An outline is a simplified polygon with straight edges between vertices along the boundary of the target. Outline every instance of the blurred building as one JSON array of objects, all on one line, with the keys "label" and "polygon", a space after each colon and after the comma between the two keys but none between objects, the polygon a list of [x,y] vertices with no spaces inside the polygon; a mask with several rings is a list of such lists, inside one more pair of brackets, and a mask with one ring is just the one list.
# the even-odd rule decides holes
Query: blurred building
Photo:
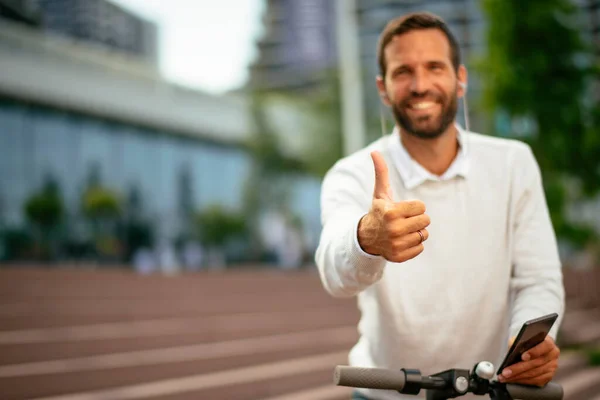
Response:
[{"label": "blurred building", "polygon": [[[92,177],[119,194],[120,198],[138,197],[138,206],[158,230],[159,238],[174,239],[182,231],[181,205],[197,210],[216,204],[232,210],[240,210],[253,161],[246,147],[254,128],[248,100],[242,97],[215,96],[179,87],[162,79],[152,65],[135,57],[64,38],[45,35],[38,30],[5,20],[0,25],[0,192],[0,225],[16,227],[25,225],[24,204],[50,178],[58,182],[66,206],[68,219],[76,221],[80,214],[82,193]],[[299,176],[289,178],[293,185],[290,208],[299,216],[310,236],[317,237],[319,230],[319,183],[316,179]],[[293,126],[294,110],[275,106],[269,110],[270,120],[283,126]],[[295,151],[290,139],[288,151]],[[291,129],[291,135],[302,137]],[[76,236],[78,230],[69,229]]]},{"label": "blurred building", "polygon": [[327,0],[268,0],[263,22],[265,26],[264,35],[257,44],[259,56],[254,64],[250,66],[250,78],[249,87],[258,90],[269,90],[293,92],[306,92],[317,87],[322,78],[321,73],[335,66],[337,58],[335,42],[335,1]]},{"label": "blurred building", "polygon": [[125,10],[121,7],[107,0],[0,0],[0,17],[37,26],[44,31],[103,46],[140,57],[152,64],[158,64],[157,28],[155,24]]},{"label": "blurred building", "polygon": [[30,1],[24,0],[0,0],[0,19],[10,20],[25,24],[32,26],[39,26],[41,22],[41,17],[35,4]]}]

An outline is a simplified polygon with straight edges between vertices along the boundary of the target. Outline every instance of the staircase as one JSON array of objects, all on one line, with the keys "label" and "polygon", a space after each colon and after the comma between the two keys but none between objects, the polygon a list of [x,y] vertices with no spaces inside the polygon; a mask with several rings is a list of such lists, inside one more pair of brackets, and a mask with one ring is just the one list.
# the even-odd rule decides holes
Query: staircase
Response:
[{"label": "staircase", "polygon": [[[0,399],[5,400],[114,400],[129,399],[176,400],[192,399],[271,400],[326,400],[349,399],[350,390],[332,385],[333,365],[347,363],[347,352],[357,339],[356,326],[359,317],[354,301],[334,299],[325,293],[314,270],[292,271],[259,270],[247,271],[216,271],[170,277],[136,275],[128,271],[12,268],[0,270]],[[600,367],[588,367],[585,355],[572,349],[562,353],[557,380],[564,385],[567,400],[600,400]],[[569,303],[560,338],[571,346],[575,343],[600,341],[599,312],[588,304],[578,304],[574,301]]]}]

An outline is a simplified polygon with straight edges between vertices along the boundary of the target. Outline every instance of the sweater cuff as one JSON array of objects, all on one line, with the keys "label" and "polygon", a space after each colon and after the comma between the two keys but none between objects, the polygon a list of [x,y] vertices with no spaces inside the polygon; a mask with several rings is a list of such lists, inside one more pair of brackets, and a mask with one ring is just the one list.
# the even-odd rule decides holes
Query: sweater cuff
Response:
[{"label": "sweater cuff", "polygon": [[362,249],[358,241],[358,226],[363,216],[362,215],[353,223],[352,238],[352,244],[349,250],[349,265],[353,265],[356,266],[357,280],[361,283],[366,284],[370,284],[380,279],[383,273],[384,267],[387,261],[381,256],[369,254]]}]

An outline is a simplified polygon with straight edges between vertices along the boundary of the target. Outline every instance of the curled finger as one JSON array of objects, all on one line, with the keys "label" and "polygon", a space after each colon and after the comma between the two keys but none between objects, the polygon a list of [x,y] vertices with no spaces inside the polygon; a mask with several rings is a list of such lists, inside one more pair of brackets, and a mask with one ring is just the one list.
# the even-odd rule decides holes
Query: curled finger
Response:
[{"label": "curled finger", "polygon": [[508,377],[504,377],[504,382],[516,382],[521,383],[522,381],[537,378],[538,376],[542,376],[548,373],[554,374],[558,366],[558,362],[556,360],[552,360],[540,366],[535,366],[522,372]]},{"label": "curled finger", "polygon": [[409,248],[402,251],[396,252],[389,257],[389,260],[393,262],[398,262],[398,263],[406,261],[411,259],[419,255],[424,249],[423,243]]}]

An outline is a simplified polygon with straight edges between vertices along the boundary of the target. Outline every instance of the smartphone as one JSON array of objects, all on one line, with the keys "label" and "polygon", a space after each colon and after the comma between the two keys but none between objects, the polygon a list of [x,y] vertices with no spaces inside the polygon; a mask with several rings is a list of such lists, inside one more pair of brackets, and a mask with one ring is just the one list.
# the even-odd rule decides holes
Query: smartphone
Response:
[{"label": "smartphone", "polygon": [[502,370],[507,367],[518,362],[522,361],[522,354],[545,340],[545,338],[558,317],[558,313],[553,313],[534,319],[530,320],[524,323],[509,350],[504,360],[499,367],[497,374],[501,374]]}]

